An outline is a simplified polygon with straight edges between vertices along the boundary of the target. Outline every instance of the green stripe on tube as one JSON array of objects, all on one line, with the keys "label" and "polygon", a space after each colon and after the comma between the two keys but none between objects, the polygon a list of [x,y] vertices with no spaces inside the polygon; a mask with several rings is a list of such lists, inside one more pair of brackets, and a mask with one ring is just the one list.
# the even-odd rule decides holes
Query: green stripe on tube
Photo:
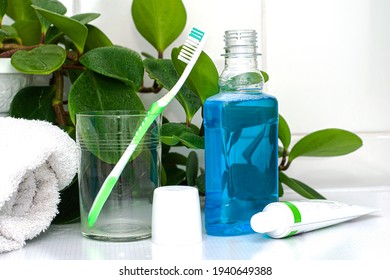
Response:
[{"label": "green stripe on tube", "polygon": [[[289,207],[293,214],[294,219],[294,223],[300,223],[302,221],[301,214],[299,211],[299,210],[293,203],[286,201],[282,203],[284,203]],[[299,232],[297,230],[290,232],[287,236],[287,237],[290,236],[297,234]]]}]

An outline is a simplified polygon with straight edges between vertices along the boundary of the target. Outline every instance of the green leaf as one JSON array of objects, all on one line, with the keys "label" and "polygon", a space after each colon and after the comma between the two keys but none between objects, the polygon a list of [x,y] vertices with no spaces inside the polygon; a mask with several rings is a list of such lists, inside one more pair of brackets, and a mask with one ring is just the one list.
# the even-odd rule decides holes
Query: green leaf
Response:
[{"label": "green leaf", "polygon": [[14,27],[7,25],[2,25],[0,31],[0,42],[7,40],[7,43],[11,43],[16,42],[17,44],[21,44],[22,43],[17,31]]},{"label": "green leaf", "polygon": [[292,189],[292,190],[306,198],[311,199],[325,199],[325,197],[320,194],[316,191],[307,185],[302,182],[292,178],[288,177],[285,173],[281,172],[279,172],[279,178],[280,182],[286,185]]},{"label": "green leaf", "polygon": [[[203,104],[207,98],[219,92],[218,81],[219,77],[218,72],[214,63],[211,59],[206,53],[202,52],[200,56],[186,81],[186,83],[200,98]],[[178,59],[181,48],[173,48],[171,55],[172,61],[177,72],[181,75],[186,67],[186,64]]]},{"label": "green leaf", "polygon": [[16,41],[19,41],[20,39],[17,31],[14,27],[6,25],[3,25],[1,31],[4,32],[5,32],[7,40],[8,39],[12,39]]},{"label": "green leaf", "polygon": [[339,156],[347,154],[352,152],[356,150],[362,146],[362,140],[355,134],[351,132],[345,130],[339,129],[331,128],[317,131],[307,135],[298,141],[293,147],[289,155],[289,162],[300,156],[313,156],[322,157]]},{"label": "green leaf", "polygon": [[[175,84],[178,81],[179,77],[173,66],[172,61],[167,59],[155,59],[147,58],[143,61],[145,69],[148,73],[151,78],[155,80],[166,89],[170,90]],[[191,122],[192,119],[201,106],[201,101],[197,94],[194,93],[185,83],[178,93],[177,92],[176,98],[182,106],[185,112],[186,116],[187,122]]]},{"label": "green leaf", "polygon": [[256,72],[246,72],[238,75],[234,76],[229,80],[230,82],[231,83],[235,85],[242,85],[255,84],[259,84],[264,82],[263,76],[260,73]]},{"label": "green leaf", "polygon": [[71,84],[75,84],[74,83],[80,76],[84,71],[85,70],[75,69],[67,69],[66,72],[68,77]]},{"label": "green leaf", "polygon": [[14,21],[29,20],[38,21],[37,16],[34,10],[31,6],[31,4],[32,4],[30,0],[10,0],[12,1],[8,1],[7,14],[10,18],[14,20]]},{"label": "green leaf", "polygon": [[113,44],[107,36],[98,28],[92,25],[87,24],[88,32],[88,36],[85,45],[84,51],[87,52],[90,50],[94,49],[99,47],[112,46]]},{"label": "green leaf", "polygon": [[196,184],[196,180],[198,175],[199,163],[198,157],[196,152],[192,151],[191,151],[188,156],[187,158],[186,169],[186,173],[187,185],[190,186],[195,186]]},{"label": "green leaf", "polygon": [[71,17],[72,18],[78,21],[83,24],[86,24],[100,17],[100,14],[98,13],[85,13],[81,14],[78,14]]},{"label": "green leaf", "polygon": [[264,83],[267,83],[265,82],[269,81],[269,75],[265,72],[260,70],[261,74],[262,74]]},{"label": "green leaf", "polygon": [[191,132],[185,132],[179,135],[178,138],[181,142],[183,144],[187,147],[189,148],[198,149],[204,149],[204,138]]},{"label": "green leaf", "polygon": [[131,9],[132,15],[136,28],[140,33],[158,52],[162,53],[182,32],[185,26],[186,20],[186,13],[185,8],[181,0],[134,0]]},{"label": "green leaf", "polygon": [[278,137],[281,141],[283,145],[284,150],[286,150],[287,151],[291,142],[291,134],[290,129],[285,119],[279,113]]},{"label": "green leaf", "polygon": [[11,0],[13,1],[8,1],[7,14],[14,22],[12,25],[17,31],[22,41],[23,45],[29,46],[30,45],[34,45],[39,43],[41,32],[41,27],[37,15],[35,11],[31,6],[31,0]]},{"label": "green leaf", "polygon": [[166,123],[162,125],[161,132],[161,141],[166,144],[172,146],[179,144],[180,142],[186,146],[190,148],[204,149],[204,141],[203,137],[195,134],[191,128],[187,127],[183,124],[175,123]]},{"label": "green leaf", "polygon": [[66,57],[66,53],[64,49],[59,46],[55,45],[45,45],[28,51],[22,50],[17,51],[12,57],[11,60],[12,65],[18,70],[25,73],[32,74],[49,74],[58,69],[62,66],[65,61]]},{"label": "green leaf", "polygon": [[167,185],[167,176],[164,165],[162,165],[161,168],[161,174],[160,179],[161,179],[160,183],[161,181],[161,186],[163,186]]},{"label": "green leaf", "polygon": [[171,152],[167,154],[162,158],[163,164],[164,166],[168,166],[175,167],[178,165],[186,166],[187,162],[187,158],[182,154],[175,152]]},{"label": "green leaf", "polygon": [[175,167],[168,167],[170,168],[165,168],[166,175],[167,181],[166,180],[166,185],[179,185],[185,180],[186,176],[186,172],[183,170],[179,168]]},{"label": "green leaf", "polygon": [[13,26],[17,31],[17,32],[23,43],[23,45],[29,46],[38,44],[40,41],[41,30],[39,20],[37,19],[35,20],[20,20],[12,24],[12,28]]},{"label": "green leaf", "polygon": [[[88,36],[85,44],[84,51],[85,52],[95,47],[98,47],[112,45],[111,41],[97,28],[93,26],[86,24],[100,16],[100,14],[92,13],[88,13],[84,14],[80,14],[70,17],[76,20],[83,24],[85,24],[88,29]],[[55,25],[51,25],[46,34],[45,40],[45,44],[49,44],[54,42],[63,36],[64,33],[59,29]],[[109,44],[99,44],[104,42],[109,42]]]},{"label": "green leaf", "polygon": [[196,124],[191,123],[189,126],[196,135],[200,135],[201,131],[200,128],[195,125]]},{"label": "green leaf", "polygon": [[8,4],[8,0],[0,0],[0,26],[1,28],[1,24],[4,16],[5,15]]},{"label": "green leaf", "polygon": [[137,94],[136,90],[132,87],[118,80],[107,77],[88,70],[82,73],[73,85],[69,93],[68,104],[70,116],[74,124],[75,122],[75,114],[80,112],[111,110],[145,110],[143,105]]},{"label": "green leaf", "polygon": [[9,36],[7,32],[5,30],[1,29],[0,30],[0,42],[5,38],[7,38]]},{"label": "green leaf", "polygon": [[40,8],[36,6],[32,6],[38,13],[44,17],[53,24],[59,29],[73,41],[79,53],[83,53],[84,48],[85,44],[88,34],[88,30],[86,26],[78,21],[74,19]]},{"label": "green leaf", "polygon": [[154,57],[154,56],[150,54],[145,52],[141,52],[141,55],[146,58],[154,59],[157,57]]},{"label": "green leaf", "polygon": [[[278,196],[281,197],[284,195],[284,191],[282,183],[279,178],[278,183]],[[280,179],[280,175],[279,173],[279,177]]]},{"label": "green leaf", "polygon": [[181,142],[177,136],[178,135],[180,135],[184,129],[183,128],[183,127],[178,124],[174,123],[166,123],[168,124],[163,124],[161,130],[161,135],[160,135],[162,143],[167,144],[165,145],[174,146]]},{"label": "green leaf", "polygon": [[89,69],[100,74],[123,81],[125,83],[134,87],[137,91],[142,84],[143,74],[144,73],[142,60],[139,54],[127,48],[116,46],[110,46],[106,47],[94,48],[80,57],[80,63],[87,67]]},{"label": "green leaf", "polygon": [[[59,14],[64,15],[67,11],[66,7],[60,2],[56,0],[31,0],[32,4],[37,7]],[[42,34],[46,34],[49,27],[51,23],[40,14],[38,12],[38,18],[41,24],[41,30]]]},{"label": "green leaf", "polygon": [[28,87],[24,88],[17,93],[14,98],[11,104],[10,109],[10,115],[15,118],[34,119],[44,120],[48,121],[52,123],[56,123],[56,116],[54,110],[52,106],[52,102],[55,96],[55,87],[51,86],[45,87]]},{"label": "green leaf", "polygon": [[55,0],[31,0],[32,5],[58,14],[64,15],[67,11],[66,7],[59,1]]},{"label": "green leaf", "polygon": [[196,179],[196,185],[198,189],[200,195],[205,195],[205,174],[203,171]]},{"label": "green leaf", "polygon": [[52,25],[47,31],[46,33],[45,40],[45,44],[57,44],[60,39],[62,38],[63,34],[63,32],[59,30],[56,26]]},{"label": "green leaf", "polygon": [[278,146],[278,156],[279,158],[283,156],[284,148],[280,146]]}]

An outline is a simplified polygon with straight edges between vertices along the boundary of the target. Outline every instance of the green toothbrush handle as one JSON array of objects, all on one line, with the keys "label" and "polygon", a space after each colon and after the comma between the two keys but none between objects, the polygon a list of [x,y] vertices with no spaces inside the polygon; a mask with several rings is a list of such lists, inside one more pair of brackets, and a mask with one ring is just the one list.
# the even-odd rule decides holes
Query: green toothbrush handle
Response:
[{"label": "green toothbrush handle", "polygon": [[131,142],[126,150],[119,160],[104,182],[95,199],[93,203],[89,212],[88,219],[88,223],[89,227],[93,227],[102,209],[112,190],[116,184],[123,170],[145,134],[151,125],[159,115],[165,108],[160,106],[155,101],[151,106],[140,126],[137,130]]}]

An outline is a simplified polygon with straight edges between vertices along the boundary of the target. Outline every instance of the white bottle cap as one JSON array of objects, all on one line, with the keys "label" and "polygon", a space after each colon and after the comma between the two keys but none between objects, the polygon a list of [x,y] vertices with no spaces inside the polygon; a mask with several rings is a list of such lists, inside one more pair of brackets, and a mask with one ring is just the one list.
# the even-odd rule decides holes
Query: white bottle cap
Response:
[{"label": "white bottle cap", "polygon": [[274,231],[279,229],[284,226],[285,222],[285,220],[283,215],[280,211],[276,211],[272,210],[274,211],[268,211],[260,212],[252,216],[250,222],[252,229],[256,232],[262,233],[266,233]]}]

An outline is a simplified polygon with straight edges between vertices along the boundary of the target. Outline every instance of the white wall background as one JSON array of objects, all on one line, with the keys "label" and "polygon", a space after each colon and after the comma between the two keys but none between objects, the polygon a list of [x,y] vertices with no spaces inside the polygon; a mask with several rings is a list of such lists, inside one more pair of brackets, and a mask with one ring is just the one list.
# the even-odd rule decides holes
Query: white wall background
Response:
[{"label": "white wall background", "polygon": [[390,167],[387,162],[390,155],[390,18],[390,0],[264,0],[266,5],[265,34],[264,67],[271,77],[267,90],[277,96],[279,101],[281,114],[287,119],[293,132],[297,134],[307,133],[321,128],[336,127],[354,131],[362,137],[364,144],[357,152],[343,157],[333,158],[304,158],[297,160],[288,172],[289,175],[299,178],[313,186],[336,186],[340,185],[363,186],[390,184]]},{"label": "white wall background", "polygon": [[[205,49],[221,71],[223,62],[220,55],[223,51],[223,32],[228,29],[248,28],[257,30],[260,36],[260,50],[263,54],[261,67],[270,74],[270,80],[265,87],[266,91],[277,97],[279,101],[280,112],[288,121],[296,140],[303,134],[319,129],[331,127],[343,128],[357,133],[364,139],[364,147],[350,155],[339,158],[319,159],[308,158],[297,160],[288,172],[290,176],[298,178],[314,186],[334,186],[345,185],[352,186],[390,184],[390,168],[386,161],[390,155],[390,57],[390,1],[386,0],[195,0],[183,0],[187,13],[187,24],[182,36],[173,45],[182,44],[191,28],[195,26],[208,31],[211,35]],[[62,0],[68,6],[71,13],[90,12],[100,12],[102,17],[92,23],[106,32],[115,44],[123,45],[138,51],[154,52],[150,45],[140,36],[131,19],[131,0]],[[184,114],[178,104],[173,104],[165,111],[170,119],[183,119]],[[165,54],[169,58],[170,47]]]},{"label": "white wall background", "polygon": [[390,0],[328,0],[324,1],[314,0],[271,0],[266,3],[267,12],[266,29],[266,55],[267,63],[266,67],[272,78],[268,88],[277,95],[280,101],[281,112],[289,120],[295,132],[305,132],[324,127],[336,126],[359,132],[390,131],[390,80]]}]

